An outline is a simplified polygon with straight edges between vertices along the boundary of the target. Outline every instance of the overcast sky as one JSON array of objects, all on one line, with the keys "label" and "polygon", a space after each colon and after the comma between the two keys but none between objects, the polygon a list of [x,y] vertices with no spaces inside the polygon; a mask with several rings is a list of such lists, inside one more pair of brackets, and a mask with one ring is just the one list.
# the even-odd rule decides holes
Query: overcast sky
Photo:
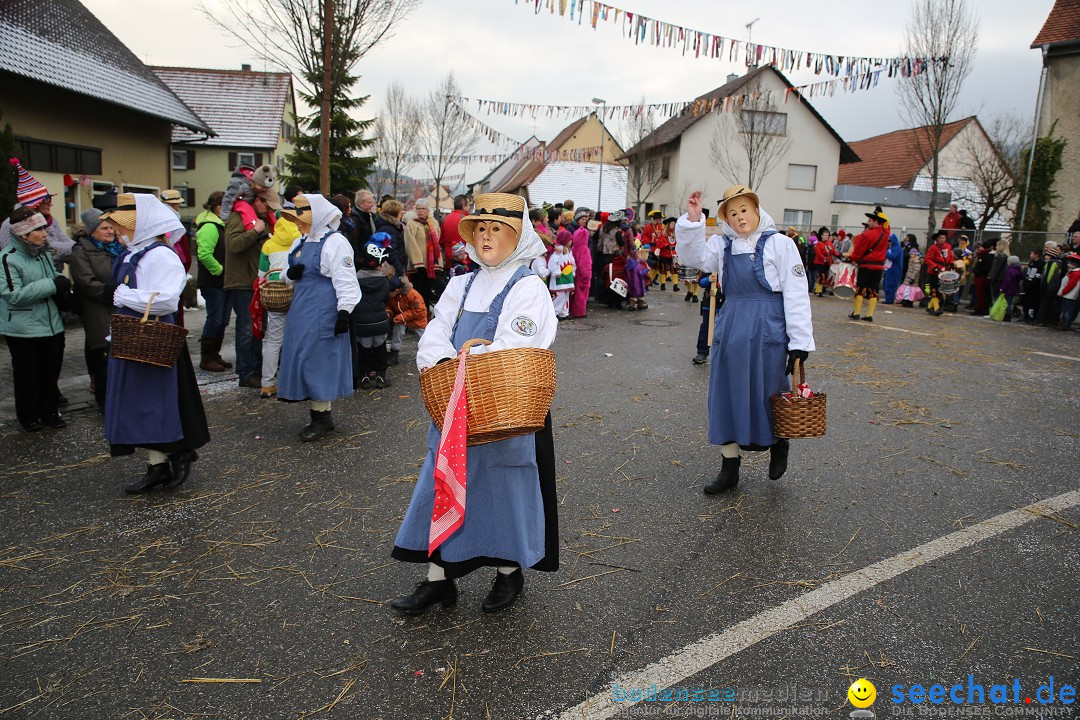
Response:
[{"label": "overcast sky", "polygon": [[[686,101],[723,84],[730,72],[746,72],[738,63],[684,57],[676,50],[635,45],[618,31],[622,24],[601,23],[596,30],[555,14],[534,14],[532,0],[427,0],[385,41],[360,62],[357,92],[371,95],[365,115],[374,116],[379,110],[386,85],[397,80],[418,96],[425,95],[452,69],[465,96],[528,103],[587,104],[596,96],[612,104]],[[610,0],[611,4],[647,16],[718,35],[746,40],[746,23],[758,18],[753,27],[753,42],[799,50],[860,56],[898,56],[911,1],[826,0],[813,3],[779,0],[734,3],[709,0]],[[1040,53],[1028,48],[1053,6],[1053,0],[970,0],[980,20],[980,48],[957,109],[956,119],[977,113],[985,122],[996,114],[1011,113],[1032,121],[1040,68]],[[148,64],[239,69],[244,62],[258,69],[276,69],[208,21],[191,2],[167,0],[81,0],[134,52]],[[876,89],[810,100],[846,141],[858,140],[902,128],[894,81],[883,77]],[[520,141],[534,133],[547,141],[574,118],[511,118],[481,115],[483,122]],[[820,78],[805,70],[788,75],[797,86]],[[487,168],[468,167],[469,180],[479,179]],[[208,7],[220,6],[224,0],[205,0]],[[477,152],[495,152],[484,144]],[[414,177],[426,174],[417,167]]]}]

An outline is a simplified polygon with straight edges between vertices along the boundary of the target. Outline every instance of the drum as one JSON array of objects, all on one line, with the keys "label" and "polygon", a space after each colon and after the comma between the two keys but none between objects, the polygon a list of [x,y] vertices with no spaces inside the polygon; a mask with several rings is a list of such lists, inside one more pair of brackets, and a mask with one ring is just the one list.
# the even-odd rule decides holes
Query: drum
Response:
[{"label": "drum", "polygon": [[850,263],[840,262],[832,265],[830,269],[830,277],[832,281],[833,291],[834,295],[842,299],[850,299],[854,297],[856,289],[856,280],[857,270],[856,265]]},{"label": "drum", "polygon": [[697,282],[698,273],[697,269],[681,265],[679,265],[677,270],[678,274],[678,278],[680,282],[689,283]]},{"label": "drum", "polygon": [[944,271],[938,274],[939,286],[939,292],[943,295],[949,295],[958,292],[960,283],[960,276],[958,272],[954,271]]}]

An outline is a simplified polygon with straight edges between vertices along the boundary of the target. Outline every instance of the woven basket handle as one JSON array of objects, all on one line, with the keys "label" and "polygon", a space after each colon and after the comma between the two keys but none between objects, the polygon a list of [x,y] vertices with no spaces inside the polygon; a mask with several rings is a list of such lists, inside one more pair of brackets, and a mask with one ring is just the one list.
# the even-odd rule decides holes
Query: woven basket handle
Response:
[{"label": "woven basket handle", "polygon": [[490,345],[491,341],[481,338],[474,338],[465,342],[458,354],[468,354],[468,351],[473,347],[479,345]]},{"label": "woven basket handle", "polygon": [[[806,378],[805,368],[801,359],[796,358],[792,375],[792,394],[798,396],[798,384],[805,384]],[[798,376],[798,381],[796,380],[796,376]]]},{"label": "woven basket handle", "polygon": [[152,303],[154,299],[160,293],[156,292],[152,292],[148,301],[143,315],[140,321],[140,323],[144,324],[148,321],[150,313]]}]

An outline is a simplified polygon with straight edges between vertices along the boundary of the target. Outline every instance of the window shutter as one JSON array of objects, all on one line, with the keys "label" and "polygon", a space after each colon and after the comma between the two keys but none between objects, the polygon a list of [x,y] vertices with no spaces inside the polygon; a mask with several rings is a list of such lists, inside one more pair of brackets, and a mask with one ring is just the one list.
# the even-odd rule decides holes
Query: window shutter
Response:
[{"label": "window shutter", "polygon": [[229,171],[232,172],[236,170],[238,165],[238,154],[235,152],[229,152],[228,157]]},{"label": "window shutter", "polygon": [[195,151],[188,149],[187,152],[187,170],[193,170],[196,168]]},{"label": "window shutter", "polygon": [[[185,188],[185,204],[190,208],[195,207],[195,189],[191,187]],[[191,151],[193,155],[193,151]],[[190,166],[193,168],[194,166]]]},{"label": "window shutter", "polygon": [[254,157],[255,161],[254,164],[257,168],[263,164],[263,153],[254,153]]}]

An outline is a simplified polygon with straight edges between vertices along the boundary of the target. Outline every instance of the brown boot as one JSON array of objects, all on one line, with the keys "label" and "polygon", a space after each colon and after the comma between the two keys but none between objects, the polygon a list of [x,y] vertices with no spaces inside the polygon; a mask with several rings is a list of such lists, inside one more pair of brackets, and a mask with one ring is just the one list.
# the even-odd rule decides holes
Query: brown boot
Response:
[{"label": "brown boot", "polygon": [[216,340],[201,339],[200,343],[201,359],[199,367],[204,370],[212,372],[224,372],[226,369],[215,349],[215,343],[220,348],[220,341]]},{"label": "brown boot", "polygon": [[214,350],[217,361],[226,369],[230,369],[234,367],[233,364],[223,359],[221,355],[221,349],[224,341],[223,337],[214,339]]}]

